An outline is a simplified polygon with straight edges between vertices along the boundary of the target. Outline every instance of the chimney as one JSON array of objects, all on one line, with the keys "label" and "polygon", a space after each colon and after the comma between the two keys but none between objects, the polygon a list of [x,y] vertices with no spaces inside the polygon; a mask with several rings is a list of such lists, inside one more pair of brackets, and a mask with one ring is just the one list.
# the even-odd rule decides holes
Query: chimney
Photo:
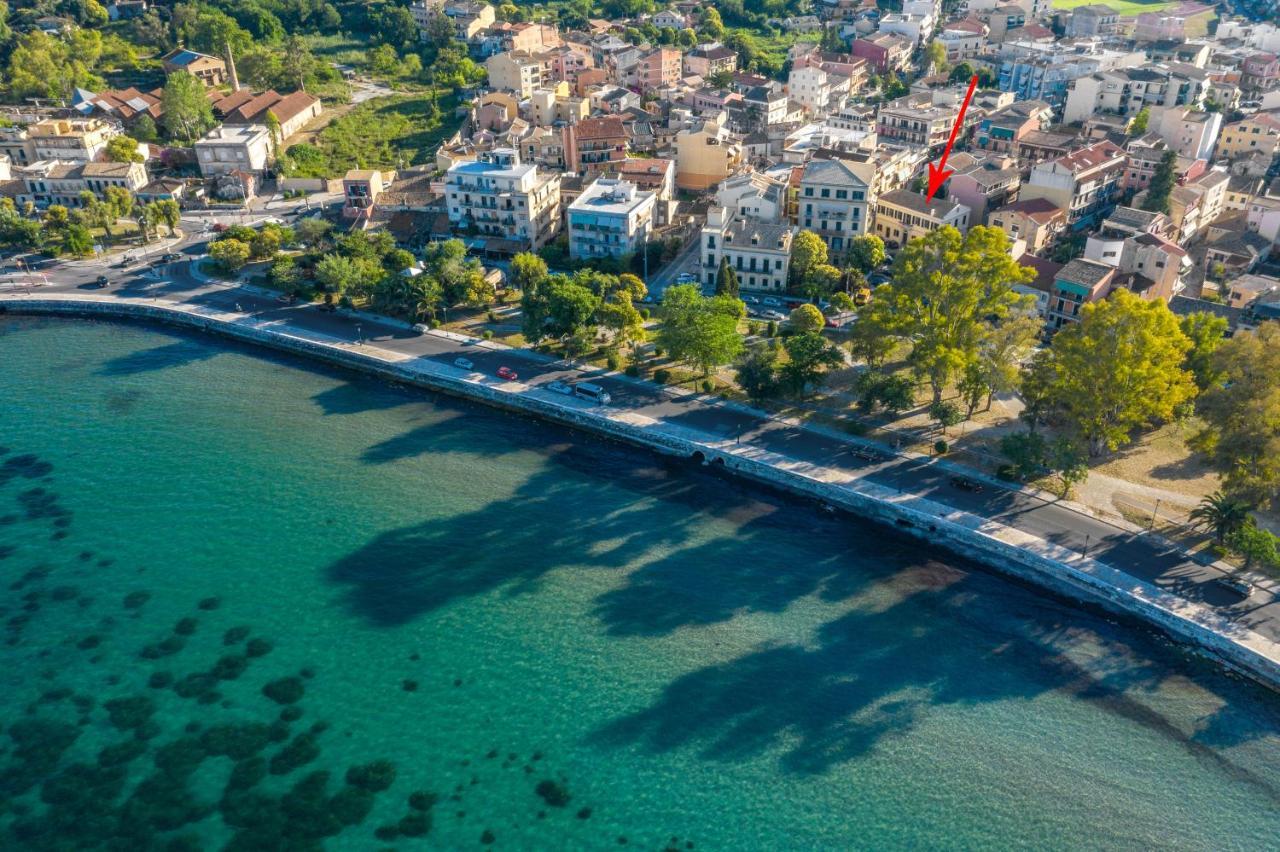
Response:
[{"label": "chimney", "polygon": [[229,41],[224,44],[225,50],[225,57],[230,81],[233,92],[238,92],[240,87],[232,50]]}]

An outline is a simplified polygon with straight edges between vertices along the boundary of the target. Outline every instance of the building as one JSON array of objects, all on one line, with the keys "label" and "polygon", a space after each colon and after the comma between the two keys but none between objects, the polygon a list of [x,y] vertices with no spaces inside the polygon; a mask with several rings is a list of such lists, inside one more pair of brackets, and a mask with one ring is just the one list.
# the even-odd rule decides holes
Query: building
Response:
[{"label": "building", "polygon": [[1021,200],[989,212],[989,225],[1003,230],[1012,242],[1024,241],[1026,253],[1038,256],[1043,255],[1056,241],[1058,237],[1066,228],[1066,212],[1048,199],[1040,198],[1029,200]]},{"label": "building", "polygon": [[180,71],[186,71],[196,77],[207,87],[219,86],[227,81],[227,70],[225,61],[215,56],[208,55],[184,48],[177,48],[161,58],[162,68],[165,74],[171,74]]},{"label": "building", "polygon": [[903,71],[910,67],[911,59],[915,46],[911,39],[889,33],[879,33],[855,39],[851,42],[850,51],[852,55],[866,60],[870,68],[877,74],[885,74],[891,71]]},{"label": "building", "polygon": [[589,174],[598,173],[626,159],[627,136],[623,118],[617,115],[608,115],[600,117],[584,119],[564,129],[566,166],[569,171]]},{"label": "building", "polygon": [[234,125],[267,124],[268,116],[274,116],[280,127],[281,143],[302,129],[322,112],[321,100],[303,91],[296,91],[284,96],[272,89],[257,95],[244,88],[214,102],[214,112],[222,116],[224,123]]},{"label": "building", "polygon": [[497,239],[498,251],[540,248],[556,236],[560,228],[560,174],[540,174],[534,164],[521,164],[518,152],[507,147],[479,153],[477,160],[455,163],[445,174],[447,213],[450,223],[456,228]]},{"label": "building", "polygon": [[1228,124],[1223,127],[1219,138],[1216,156],[1222,159],[1233,159],[1256,152],[1260,152],[1270,159],[1280,153],[1280,113],[1257,113],[1239,121]]},{"label": "building", "polygon": [[1280,89],[1280,56],[1274,53],[1261,52],[1246,57],[1240,67],[1240,88],[1245,92],[1259,95]]},{"label": "building", "polygon": [[515,92],[518,98],[522,100],[529,98],[534,90],[546,87],[551,81],[549,77],[548,58],[546,54],[527,51],[510,51],[490,57],[485,63],[489,76],[489,84],[494,90]]},{"label": "building", "polygon": [[420,37],[425,41],[429,36],[429,28],[434,18],[443,16],[449,20],[454,30],[454,37],[461,41],[467,41],[494,24],[496,20],[494,8],[489,4],[464,0],[417,0],[409,5],[409,9],[420,30]]},{"label": "building", "polygon": [[21,202],[30,201],[38,208],[44,209],[53,204],[74,208],[82,206],[81,193],[90,192],[99,198],[104,198],[107,187],[117,187],[136,193],[148,184],[146,168],[140,163],[83,162],[62,162],[45,160],[21,166],[14,170],[14,178],[20,180],[23,188],[17,200]]},{"label": "building", "polygon": [[956,153],[949,159],[948,165],[954,172],[947,182],[947,198],[969,208],[971,212],[970,225],[985,224],[988,211],[1002,207],[1016,199],[1021,181],[1021,173],[1014,159],[1006,156],[992,155],[978,157],[965,153]]},{"label": "building", "polygon": [[1126,162],[1125,152],[1109,140],[1104,140],[1074,151],[1062,157],[1033,166],[1020,191],[1021,199],[1046,198],[1066,211],[1069,226],[1078,229],[1088,226],[1113,208],[1124,178]]},{"label": "building", "polygon": [[796,216],[799,226],[820,236],[832,252],[840,254],[848,250],[851,241],[870,232],[877,169],[874,162],[856,162],[843,159],[814,159],[805,165],[799,179]]},{"label": "building", "polygon": [[1168,108],[1151,108],[1149,128],[1181,155],[1193,160],[1208,160],[1217,142],[1222,123],[1222,114],[1181,107]]},{"label": "building", "polygon": [[730,177],[721,183],[716,194],[716,205],[725,209],[727,217],[749,219],[770,223],[779,223],[785,220],[787,186],[785,182],[758,172],[753,171]]},{"label": "building", "polygon": [[[877,123],[877,134],[880,141],[924,148],[940,151],[947,141],[959,115],[959,106],[934,105],[930,93],[908,95],[880,106]],[[966,113],[966,121],[972,121],[972,113]],[[958,138],[965,136],[962,130]]]},{"label": "building", "polygon": [[95,118],[58,118],[41,120],[27,126],[26,138],[30,146],[32,161],[88,162],[97,159],[104,151],[110,139],[120,134],[118,125]]},{"label": "building", "polygon": [[1069,84],[1063,115],[1064,123],[1079,123],[1097,113],[1105,113],[1132,118],[1147,107],[1200,107],[1209,92],[1209,75],[1204,70],[1179,64],[1169,66],[1154,65],[1101,71],[1077,78]]},{"label": "building", "polygon": [[347,218],[368,218],[372,213],[383,190],[382,172],[378,170],[351,169],[345,174],[343,180],[344,200],[343,215]]},{"label": "building", "polygon": [[695,75],[706,78],[719,73],[732,73],[738,69],[738,56],[735,51],[718,43],[711,43],[697,46],[684,55],[684,74]]},{"label": "building", "polygon": [[1109,35],[1115,34],[1119,28],[1120,17],[1117,11],[1103,4],[1092,4],[1074,8],[1068,17],[1065,26],[1065,35],[1070,38]]},{"label": "building", "polygon": [[236,172],[243,172],[259,176],[264,174],[272,158],[272,145],[269,131],[262,125],[223,125],[210,131],[193,146],[201,173],[207,178],[219,177]]},{"label": "building", "polygon": [[922,195],[902,188],[882,194],[877,198],[875,208],[874,232],[891,248],[904,247],[908,241],[921,238],[945,226],[951,226],[962,232],[968,229],[970,222],[970,211],[965,205],[936,197],[929,201]]},{"label": "building", "polygon": [[1049,307],[1046,320],[1048,328],[1055,331],[1067,324],[1079,321],[1081,306],[1102,300],[1109,294],[1117,272],[1115,267],[1084,259],[1078,258],[1069,262],[1057,273],[1050,294]]},{"label": "building", "polygon": [[642,250],[654,225],[656,192],[639,190],[633,183],[621,179],[599,178],[589,185],[568,207],[569,245],[571,258],[581,260],[605,257],[625,257]]},{"label": "building", "polygon": [[714,120],[707,120],[677,133],[675,142],[676,154],[676,184],[681,189],[700,191],[709,189],[739,169],[743,163],[743,148],[737,137]]},{"label": "building", "polygon": [[655,209],[656,223],[660,226],[669,225],[673,220],[678,203],[675,198],[675,163],[673,159],[628,157],[620,162],[612,164],[604,175],[611,177],[619,177],[637,186],[640,190],[653,192],[655,196]]},{"label": "building", "polygon": [[678,49],[666,47],[657,47],[642,55],[629,70],[627,83],[637,87],[643,93],[675,85],[680,80],[682,73],[682,54]]},{"label": "building", "polygon": [[703,283],[709,287],[714,287],[723,260],[727,259],[730,267],[736,272],[741,290],[777,293],[784,293],[787,285],[791,247],[795,228],[786,224],[770,224],[748,219],[730,217],[724,208],[713,207],[708,211],[707,222],[701,233]]}]

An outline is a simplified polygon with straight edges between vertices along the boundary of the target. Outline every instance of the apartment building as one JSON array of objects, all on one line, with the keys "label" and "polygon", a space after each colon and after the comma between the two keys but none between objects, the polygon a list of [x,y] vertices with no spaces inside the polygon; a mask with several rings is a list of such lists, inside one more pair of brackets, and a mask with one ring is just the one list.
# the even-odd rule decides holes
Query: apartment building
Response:
[{"label": "apartment building", "polygon": [[1256,152],[1260,152],[1270,159],[1280,153],[1280,114],[1266,113],[1257,113],[1240,121],[1225,125],[1220,133],[1216,155],[1219,159],[1233,159]]},{"label": "apartment building", "polygon": [[1003,230],[1012,242],[1024,241],[1026,253],[1041,256],[1048,251],[1066,227],[1066,212],[1048,199],[1020,200],[989,212],[989,225]]},{"label": "apartment building", "polygon": [[1133,117],[1146,107],[1198,107],[1203,104],[1209,89],[1209,74],[1202,69],[1180,64],[1165,66],[1131,67],[1093,73],[1075,79],[1069,84],[1063,114],[1064,123],[1079,123],[1099,112]]},{"label": "apartment building", "polygon": [[600,178],[590,184],[567,208],[570,256],[579,260],[606,257],[625,257],[642,250],[655,221],[656,192],[639,190],[632,182],[618,179]]},{"label": "apartment building", "polygon": [[648,92],[677,84],[682,75],[682,53],[678,49],[667,47],[657,47],[640,56],[639,60],[628,70],[624,83],[637,88],[643,93]]},{"label": "apartment building", "polygon": [[653,192],[656,198],[655,211],[656,223],[660,226],[670,224],[674,217],[678,204],[675,198],[675,163],[673,159],[628,157],[620,162],[612,164],[604,173],[607,177],[619,177],[637,186],[639,190]]},{"label": "apartment building", "polygon": [[1243,91],[1257,95],[1280,89],[1280,56],[1270,52],[1259,52],[1245,58],[1240,67],[1240,86]]},{"label": "apartment building", "polygon": [[371,215],[383,190],[382,172],[378,170],[370,170],[350,169],[343,177],[344,200],[343,215],[347,218],[367,217]]},{"label": "apartment building", "polygon": [[33,161],[87,162],[96,159],[104,151],[110,139],[120,134],[120,126],[97,118],[57,118],[41,120],[26,127],[26,137],[29,144]]},{"label": "apartment building", "polygon": [[556,173],[541,174],[534,164],[522,164],[516,149],[499,148],[479,154],[477,160],[454,163],[445,174],[447,214],[452,226],[504,241],[501,245],[518,245],[526,249],[538,249],[556,236],[560,228],[560,175]]},{"label": "apartment building", "polygon": [[675,139],[676,157],[676,184],[681,189],[700,191],[708,189],[739,169],[743,163],[743,147],[738,137],[714,120],[707,120],[678,132]]},{"label": "apartment building", "polygon": [[723,258],[736,273],[741,290],[774,293],[781,293],[786,291],[792,240],[797,229],[788,224],[771,224],[749,219],[732,217],[723,207],[713,207],[708,211],[707,222],[701,232],[703,284],[714,287]]},{"label": "apartment building", "polygon": [[495,24],[496,16],[494,8],[490,4],[465,0],[419,0],[409,5],[409,10],[420,30],[420,36],[424,41],[428,36],[428,31],[433,19],[439,16],[445,16],[453,26],[455,39],[466,41]]},{"label": "apartment building", "polygon": [[[881,106],[877,121],[877,132],[879,141],[940,150],[946,143],[959,114],[959,106],[934,105],[930,92],[906,95]],[[966,113],[966,124],[972,121],[972,113]]]},{"label": "apartment building", "polygon": [[936,197],[928,201],[923,195],[904,189],[899,189],[878,195],[875,206],[874,232],[891,248],[905,246],[908,241],[921,238],[945,226],[951,226],[962,232],[967,231],[970,223],[970,210],[965,205]]},{"label": "apartment building", "polygon": [[201,172],[206,178],[218,177],[236,172],[248,173],[259,177],[264,174],[272,158],[272,147],[270,133],[264,125],[223,125],[211,130],[193,146]]},{"label": "apartment building", "polygon": [[1056,275],[1052,284],[1046,322],[1049,329],[1055,331],[1067,324],[1079,322],[1081,307],[1102,300],[1110,293],[1117,271],[1115,267],[1081,258],[1076,258],[1067,263]]},{"label": "apartment building", "polygon": [[1119,12],[1104,4],[1091,4],[1074,8],[1065,23],[1065,36],[1070,37],[1089,37],[1115,34],[1119,30],[1120,20]]},{"label": "apartment building", "polygon": [[969,208],[971,212],[970,225],[985,224],[988,211],[1002,207],[1016,199],[1021,181],[1021,173],[1014,158],[998,155],[976,156],[962,152],[951,155],[947,166],[954,171],[947,184],[947,198]]},{"label": "apartment building", "polygon": [[1076,150],[1062,157],[1033,166],[1020,191],[1022,199],[1047,198],[1066,211],[1068,224],[1073,228],[1084,228],[1112,209],[1123,182],[1126,162],[1125,152],[1109,140],[1104,140]]},{"label": "apartment building", "polygon": [[820,236],[832,252],[839,254],[848,250],[851,240],[870,232],[876,170],[874,162],[854,162],[844,159],[814,159],[805,165],[799,179],[796,216],[799,226]]},{"label": "apartment building", "polygon": [[1149,128],[1156,133],[1171,147],[1183,156],[1192,159],[1208,160],[1217,142],[1222,124],[1222,114],[1180,107],[1168,108],[1152,107],[1150,113]]},{"label": "apartment building", "polygon": [[510,51],[490,57],[485,63],[489,76],[489,84],[494,90],[515,92],[520,101],[529,98],[534,90],[546,87],[551,82],[549,78],[548,56],[542,52],[519,51]]},{"label": "apartment building", "polygon": [[877,74],[885,74],[891,71],[903,71],[910,67],[912,55],[916,45],[911,39],[890,33],[882,32],[855,39],[851,42],[850,52],[853,56],[865,59],[870,69]]},{"label": "apartment building", "polygon": [[689,75],[696,75],[706,78],[715,74],[725,72],[732,73],[738,69],[738,56],[735,51],[718,43],[710,43],[697,46],[684,55],[684,74]]},{"label": "apartment building", "polygon": [[721,183],[716,194],[716,205],[725,209],[730,218],[747,218],[769,223],[779,223],[785,220],[787,187],[786,182],[758,172],[753,171],[730,177]]},{"label": "apartment building", "polygon": [[970,59],[981,54],[987,43],[987,35],[983,32],[975,32],[959,29],[944,29],[938,36],[936,41],[941,44],[946,52],[947,63],[956,63]]},{"label": "apartment building", "polygon": [[576,124],[565,128],[565,159],[568,170],[589,175],[597,174],[626,159],[627,136],[623,117],[616,115],[608,115],[599,117],[583,119]]},{"label": "apartment building", "polygon": [[120,187],[134,194],[148,184],[146,168],[140,163],[89,162],[62,162],[44,160],[13,169],[13,178],[22,182],[22,191],[16,199],[21,202],[31,201],[37,208],[44,209],[53,204],[74,208],[82,206],[81,193],[88,191],[102,199],[108,187]]},{"label": "apartment building", "polygon": [[[1129,140],[1126,144],[1126,168],[1123,183],[1123,189],[1137,192],[1146,189],[1163,160],[1166,151],[1170,150],[1170,145],[1153,133],[1148,133],[1141,137]],[[1203,172],[1206,166],[1204,160],[1196,160],[1179,154],[1175,162],[1175,178],[1180,181],[1192,178]]]}]

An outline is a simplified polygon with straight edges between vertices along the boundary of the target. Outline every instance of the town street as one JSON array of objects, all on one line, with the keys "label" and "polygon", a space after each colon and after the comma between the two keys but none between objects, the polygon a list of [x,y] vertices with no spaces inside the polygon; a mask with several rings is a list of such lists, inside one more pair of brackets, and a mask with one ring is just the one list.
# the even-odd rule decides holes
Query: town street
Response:
[{"label": "town street", "polygon": [[[205,238],[194,236],[167,250],[183,252],[182,260],[154,267],[108,268],[102,263],[61,264],[44,268],[36,275],[0,274],[0,293],[82,292],[101,297],[116,295],[206,306],[229,312],[238,310],[286,330],[320,335],[354,344],[363,343],[407,355],[450,363],[463,352],[479,371],[492,374],[502,365],[516,370],[521,381],[535,386],[556,379],[590,378],[610,391],[613,406],[766,449],[795,459],[860,474],[875,483],[916,494],[1030,533],[1046,541],[1085,553],[1162,588],[1211,605],[1270,640],[1280,640],[1280,606],[1274,601],[1274,584],[1264,581],[1246,601],[1211,582],[1223,575],[1216,567],[1202,565],[1163,541],[1099,520],[1058,502],[991,484],[976,492],[958,487],[950,480],[958,469],[936,459],[898,457],[885,449],[882,460],[871,461],[855,456],[856,441],[771,418],[747,408],[691,392],[678,391],[596,369],[581,370],[539,354],[434,334],[420,334],[395,321],[323,311],[312,305],[285,305],[274,298],[234,284],[204,281],[192,272],[192,259],[203,255]],[[99,290],[94,279],[105,273],[111,282]]]}]

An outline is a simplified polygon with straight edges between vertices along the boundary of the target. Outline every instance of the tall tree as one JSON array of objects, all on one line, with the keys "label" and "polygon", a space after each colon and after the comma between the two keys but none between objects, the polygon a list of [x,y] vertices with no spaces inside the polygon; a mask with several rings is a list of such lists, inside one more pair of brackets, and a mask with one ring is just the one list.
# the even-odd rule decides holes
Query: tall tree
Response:
[{"label": "tall tree", "polygon": [[1170,201],[1171,193],[1176,181],[1177,152],[1171,149],[1165,151],[1157,167],[1147,188],[1147,194],[1141,206],[1143,210],[1168,214],[1171,208]]},{"label": "tall tree", "polygon": [[931,383],[934,402],[940,402],[944,387],[979,358],[981,346],[994,325],[1031,302],[1031,298],[1017,293],[1013,287],[1034,279],[1035,271],[1021,266],[1010,257],[1008,238],[1001,229],[977,226],[963,236],[950,225],[907,244],[896,260],[894,282],[880,286],[868,312],[874,321],[912,344],[910,359],[914,369]]},{"label": "tall tree", "polygon": [[105,150],[108,161],[126,163],[143,163],[145,159],[138,149],[138,141],[128,136],[119,135],[110,139]]},{"label": "tall tree", "polygon": [[851,239],[848,253],[850,264],[858,270],[865,273],[874,269],[884,262],[886,255],[884,241],[876,235],[869,234]]},{"label": "tall tree", "polygon": [[1087,445],[1091,457],[1127,444],[1134,430],[1170,420],[1197,394],[1193,376],[1182,366],[1191,344],[1179,329],[1178,320],[1162,301],[1145,301],[1121,288],[1105,300],[1084,306],[1081,321],[1058,332],[1051,345],[1049,398],[1054,408]]},{"label": "tall tree", "polygon": [[726,295],[737,298],[740,292],[738,276],[730,264],[728,257],[724,256],[721,261],[716,280],[715,295]]},{"label": "tall tree", "polygon": [[735,378],[738,384],[752,402],[759,403],[771,398],[778,393],[779,387],[777,372],[778,353],[771,345],[759,344],[747,350],[736,364]]},{"label": "tall tree", "polygon": [[1202,392],[1219,381],[1221,377],[1214,363],[1213,355],[1224,341],[1228,326],[1226,319],[1207,312],[1197,312],[1180,317],[1180,327],[1182,331],[1191,342],[1191,347],[1187,354],[1186,367],[1193,373],[1198,389]]},{"label": "tall tree", "polygon": [[789,276],[793,282],[803,282],[815,266],[828,263],[828,250],[826,245],[819,236],[811,231],[804,230],[797,233],[792,242]]},{"label": "tall tree", "polygon": [[808,388],[820,382],[825,370],[843,364],[843,358],[839,350],[833,345],[829,343],[818,332],[806,332],[786,338],[783,344],[789,357],[779,370],[781,381],[789,392],[798,396],[803,396]]},{"label": "tall tree", "polygon": [[1280,324],[1268,321],[1252,332],[1241,332],[1221,344],[1212,357],[1213,370],[1221,377],[1206,389],[1198,401],[1198,411],[1206,427],[1193,439],[1192,446],[1204,453],[1223,477],[1226,491],[1264,508],[1272,504],[1280,493]]},{"label": "tall tree", "polygon": [[162,122],[168,135],[178,141],[190,143],[201,137],[216,124],[213,116],[211,104],[206,94],[204,86],[196,77],[185,71],[179,71],[169,75],[163,90],[161,101],[163,107]]},{"label": "tall tree", "polygon": [[737,329],[737,323],[745,313],[742,301],[729,296],[704,297],[696,284],[668,287],[663,295],[663,321],[658,334],[658,343],[676,359],[688,362],[700,368],[706,376],[714,367],[732,362],[743,350],[743,340]]},{"label": "tall tree", "polygon": [[522,252],[513,257],[510,266],[510,281],[518,289],[523,291],[535,286],[543,281],[549,275],[547,264],[542,258],[535,254],[527,252]]}]

